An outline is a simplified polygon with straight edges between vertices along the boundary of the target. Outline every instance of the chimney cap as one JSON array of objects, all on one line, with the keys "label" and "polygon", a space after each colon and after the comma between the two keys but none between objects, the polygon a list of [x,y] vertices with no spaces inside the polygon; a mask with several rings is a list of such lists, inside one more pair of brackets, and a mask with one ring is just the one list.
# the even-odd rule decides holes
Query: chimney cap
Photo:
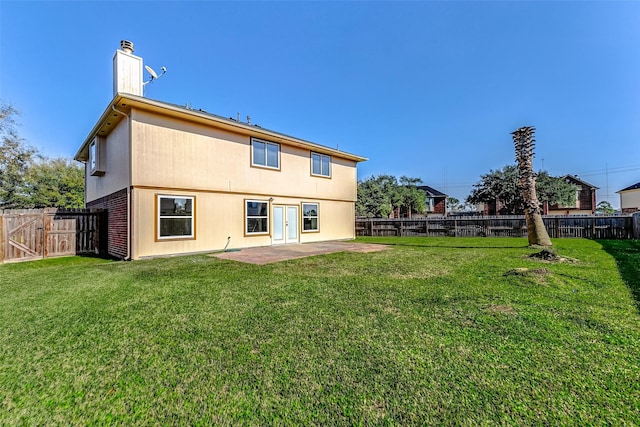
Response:
[{"label": "chimney cap", "polygon": [[133,42],[126,40],[121,40],[120,42],[120,46],[121,48],[124,52],[132,54],[134,51],[134,46]]}]

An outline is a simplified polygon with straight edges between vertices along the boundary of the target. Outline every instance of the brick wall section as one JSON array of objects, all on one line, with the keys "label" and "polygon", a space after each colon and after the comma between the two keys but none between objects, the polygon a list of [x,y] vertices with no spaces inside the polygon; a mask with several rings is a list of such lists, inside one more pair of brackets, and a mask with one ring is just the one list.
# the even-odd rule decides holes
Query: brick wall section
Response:
[{"label": "brick wall section", "polygon": [[126,258],[127,254],[127,225],[128,221],[127,202],[127,189],[125,188],[109,195],[87,203],[85,207],[90,208],[106,209],[107,213],[108,238],[107,251],[110,256],[122,259]]}]

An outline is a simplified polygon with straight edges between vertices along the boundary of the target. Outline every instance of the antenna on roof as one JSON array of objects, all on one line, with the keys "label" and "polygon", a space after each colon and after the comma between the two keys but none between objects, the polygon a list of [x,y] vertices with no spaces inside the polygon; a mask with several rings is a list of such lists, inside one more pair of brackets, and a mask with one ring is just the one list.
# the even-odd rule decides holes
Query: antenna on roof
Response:
[{"label": "antenna on roof", "polygon": [[144,82],[143,81],[143,86],[156,80],[163,76],[166,72],[167,71],[166,67],[162,66],[161,69],[161,73],[159,76],[150,66],[146,65],[144,67],[150,75],[150,79],[148,81]]}]

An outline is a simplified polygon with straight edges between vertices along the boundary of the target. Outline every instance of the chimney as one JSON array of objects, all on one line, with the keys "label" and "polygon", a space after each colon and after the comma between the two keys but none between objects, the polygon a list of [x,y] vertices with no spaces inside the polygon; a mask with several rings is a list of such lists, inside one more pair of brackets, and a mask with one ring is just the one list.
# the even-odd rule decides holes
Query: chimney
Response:
[{"label": "chimney", "polygon": [[117,50],[113,59],[113,86],[114,96],[118,93],[125,93],[139,96],[143,96],[143,61],[140,57],[133,55],[134,49],[133,41],[123,40],[120,43],[120,50]]}]

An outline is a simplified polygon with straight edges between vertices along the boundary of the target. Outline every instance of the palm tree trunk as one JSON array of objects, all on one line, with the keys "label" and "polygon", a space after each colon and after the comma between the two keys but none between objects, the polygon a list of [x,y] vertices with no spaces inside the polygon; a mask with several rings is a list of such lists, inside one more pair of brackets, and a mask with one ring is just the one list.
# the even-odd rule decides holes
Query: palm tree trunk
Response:
[{"label": "palm tree trunk", "polygon": [[518,184],[522,192],[525,205],[525,215],[527,226],[529,245],[546,246],[552,246],[552,244],[542,219],[540,204],[537,198],[536,190],[535,186],[536,182],[536,175],[532,166],[534,143],[535,142],[534,135],[535,127],[521,127],[512,133],[516,152],[516,158],[519,169]]}]

